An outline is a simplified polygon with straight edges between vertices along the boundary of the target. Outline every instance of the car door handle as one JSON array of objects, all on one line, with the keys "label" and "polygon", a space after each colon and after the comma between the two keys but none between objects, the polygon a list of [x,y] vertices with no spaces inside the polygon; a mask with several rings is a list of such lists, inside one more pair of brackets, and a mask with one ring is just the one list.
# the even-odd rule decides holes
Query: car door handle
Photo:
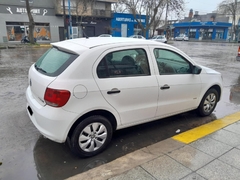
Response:
[{"label": "car door handle", "polygon": [[163,90],[166,89],[170,89],[170,86],[169,86],[166,84],[159,89]]},{"label": "car door handle", "polygon": [[120,89],[114,88],[112,90],[107,92],[107,94],[111,94],[120,93],[122,91],[118,90]]}]

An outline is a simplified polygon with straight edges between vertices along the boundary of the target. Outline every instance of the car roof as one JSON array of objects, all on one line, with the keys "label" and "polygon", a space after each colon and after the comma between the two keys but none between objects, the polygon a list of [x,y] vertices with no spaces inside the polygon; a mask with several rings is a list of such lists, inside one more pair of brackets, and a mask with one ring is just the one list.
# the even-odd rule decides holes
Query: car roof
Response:
[{"label": "car roof", "polygon": [[[134,45],[148,45],[152,44],[153,45],[158,45],[160,44],[155,42],[144,40],[146,39],[123,38],[125,37],[111,37],[113,38],[105,37],[91,37],[89,38],[80,38],[67,40],[53,43],[51,43],[52,46],[57,47],[61,49],[63,49],[73,53],[80,53],[85,50],[88,49],[94,48],[95,47],[106,46],[110,45],[115,46],[115,47],[120,45],[124,46],[136,44]],[[163,46],[167,46],[166,44]]]},{"label": "car roof", "polygon": [[102,34],[97,37],[99,37],[104,36],[102,37],[107,36],[113,36],[110,34]]}]

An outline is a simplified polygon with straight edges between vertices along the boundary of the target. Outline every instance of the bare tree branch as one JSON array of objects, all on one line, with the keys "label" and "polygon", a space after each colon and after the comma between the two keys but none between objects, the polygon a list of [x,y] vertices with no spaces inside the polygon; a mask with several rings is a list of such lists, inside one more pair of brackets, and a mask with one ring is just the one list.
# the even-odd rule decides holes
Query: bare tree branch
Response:
[{"label": "bare tree branch", "polygon": [[[76,17],[78,25],[79,33],[78,31],[78,36],[81,37],[83,36],[82,28],[82,24],[83,18],[84,17],[86,16],[88,12],[92,10],[94,5],[95,5],[96,1],[97,0],[75,0],[73,1],[72,1],[74,8],[75,6],[76,12]],[[90,14],[92,14],[91,12]]]},{"label": "bare tree branch", "polygon": [[[125,5],[128,10],[133,14],[134,18],[137,22],[141,28],[143,32],[143,34],[146,38],[146,32],[150,30],[151,27],[153,27],[153,24],[157,25],[156,21],[157,21],[159,16],[161,17],[163,10],[167,4],[168,2],[169,8],[170,6],[169,11],[174,11],[178,14],[182,11],[183,11],[184,0],[120,0],[121,3]],[[146,22],[146,26],[143,25],[141,21],[141,17],[142,15],[146,15],[147,18]]]},{"label": "bare tree branch", "polygon": [[[225,0],[221,2],[218,6],[218,11],[219,13],[232,16],[232,26],[233,34],[231,38],[233,39],[231,40],[235,40],[236,39],[237,35],[236,32],[237,34],[236,18],[237,15],[240,11],[238,7],[240,6],[240,2],[239,2],[236,0]],[[234,38],[235,36],[235,39]]]}]

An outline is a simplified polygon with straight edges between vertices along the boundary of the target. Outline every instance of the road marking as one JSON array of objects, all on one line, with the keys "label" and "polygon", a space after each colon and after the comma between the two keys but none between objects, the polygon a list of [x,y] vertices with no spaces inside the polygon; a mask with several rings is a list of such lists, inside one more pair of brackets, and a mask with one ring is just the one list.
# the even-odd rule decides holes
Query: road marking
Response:
[{"label": "road marking", "polygon": [[172,139],[179,141],[183,143],[188,144],[201,138],[214,132],[223,128],[240,120],[240,112],[236,112],[238,113],[235,113],[220,119],[214,121],[203,125],[187,131],[177,135],[173,136]]}]

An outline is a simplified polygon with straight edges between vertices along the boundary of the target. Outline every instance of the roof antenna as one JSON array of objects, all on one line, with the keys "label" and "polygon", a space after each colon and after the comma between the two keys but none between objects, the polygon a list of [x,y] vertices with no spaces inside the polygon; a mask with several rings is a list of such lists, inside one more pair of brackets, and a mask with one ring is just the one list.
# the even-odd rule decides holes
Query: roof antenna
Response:
[{"label": "roof antenna", "polygon": [[83,24],[81,24],[83,34],[86,38],[87,40],[89,38],[86,34],[83,27]]}]

